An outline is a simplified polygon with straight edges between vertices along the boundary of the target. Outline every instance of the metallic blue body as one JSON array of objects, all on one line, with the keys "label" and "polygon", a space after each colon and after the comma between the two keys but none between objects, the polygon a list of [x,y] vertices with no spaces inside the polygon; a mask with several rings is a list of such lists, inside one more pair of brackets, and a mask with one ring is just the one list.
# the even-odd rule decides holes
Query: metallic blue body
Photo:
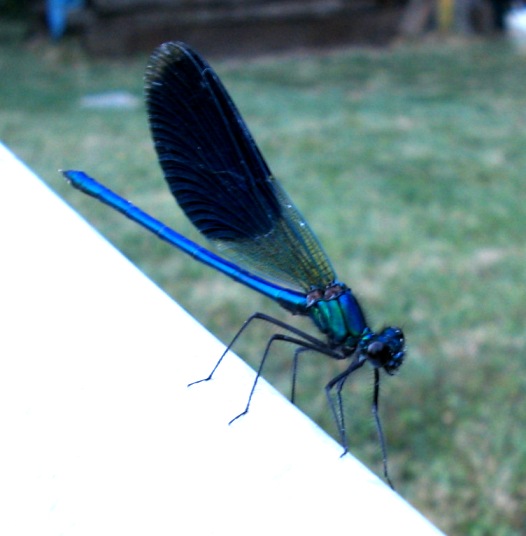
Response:
[{"label": "metallic blue body", "polygon": [[329,288],[338,290],[331,293],[312,292],[307,295],[272,283],[237,266],[183,236],[148,214],[81,171],[69,170],[64,173],[72,186],[106,204],[153,233],[163,240],[191,256],[195,259],[223,273],[238,282],[272,299],[293,314],[306,315],[310,316],[320,331],[326,335],[331,348],[341,347],[346,348],[346,356],[353,352],[367,328],[362,310],[350,289],[340,284],[331,285]]},{"label": "metallic blue body", "polygon": [[191,256],[204,264],[208,265],[252,289],[274,300],[294,314],[305,314],[306,306],[306,298],[304,294],[280,287],[246,271],[183,236],[148,214],[81,171],[70,170],[63,173],[74,187],[106,204],[155,234],[160,238]]}]

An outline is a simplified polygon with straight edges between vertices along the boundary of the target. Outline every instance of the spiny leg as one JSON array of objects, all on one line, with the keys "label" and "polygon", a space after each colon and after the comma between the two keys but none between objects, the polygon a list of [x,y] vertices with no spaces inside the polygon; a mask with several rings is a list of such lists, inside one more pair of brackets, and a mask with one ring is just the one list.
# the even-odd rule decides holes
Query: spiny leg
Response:
[{"label": "spiny leg", "polygon": [[303,352],[311,350],[311,349],[304,346],[303,347],[299,347],[295,350],[293,360],[292,371],[291,394],[290,400],[292,404],[295,404],[296,387],[297,371],[298,364],[299,360],[299,354]]},{"label": "spiny leg", "polygon": [[387,449],[386,448],[385,439],[379,415],[379,401],[380,379],[380,372],[378,368],[374,368],[374,387],[372,407],[372,411],[376,426],[380,444],[382,456],[383,468],[384,477],[390,487],[394,490],[396,490],[390,478],[388,471]]},{"label": "spiny leg", "polygon": [[215,372],[219,366],[226,355],[230,350],[241,335],[253,320],[260,318],[260,313],[255,313],[245,320],[245,321],[241,327],[235,335],[224,351],[208,376],[199,380],[194,381],[188,384],[188,387],[192,386],[199,383],[211,380]]},{"label": "spiny leg", "polygon": [[[363,365],[365,361],[356,358],[349,366],[349,367],[335,377],[326,385],[325,390],[328,402],[336,422],[341,443],[344,448],[344,451],[341,456],[344,456],[348,451],[348,447],[345,427],[343,405],[341,392],[344,384],[347,379],[352,373]],[[335,389],[336,393],[336,405],[331,392]]]},{"label": "spiny leg", "polygon": [[[284,322],[262,313],[256,312],[246,320],[228,345],[208,376],[204,378],[194,381],[188,384],[188,387],[203,382],[211,380],[215,372],[226,355],[230,350],[241,335],[253,320],[262,320],[270,323],[288,331],[304,339],[314,346],[317,351],[331,355],[328,351],[325,344],[314,337]],[[320,348],[326,348],[325,352]]]},{"label": "spiny leg", "polygon": [[[309,350],[316,351],[331,356],[333,355],[332,351],[322,342],[314,339],[318,344],[312,344],[301,339],[282,334],[274,334],[267,343],[264,353],[257,371],[255,379],[251,389],[245,410],[235,417],[229,422],[229,425],[239,418],[247,414],[249,410],[252,398],[263,369],[266,360],[270,351],[271,345],[276,341],[282,341],[297,345],[302,351]],[[295,333],[299,332],[301,335],[301,331],[293,329]]]}]

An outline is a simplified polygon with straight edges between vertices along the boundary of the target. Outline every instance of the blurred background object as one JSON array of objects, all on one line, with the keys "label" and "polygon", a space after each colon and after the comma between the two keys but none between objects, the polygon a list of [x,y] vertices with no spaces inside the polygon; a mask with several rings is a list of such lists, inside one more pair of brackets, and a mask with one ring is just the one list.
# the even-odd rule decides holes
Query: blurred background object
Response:
[{"label": "blurred background object", "polygon": [[60,38],[63,34],[66,28],[68,17],[71,13],[85,8],[85,0],[47,0],[47,4],[46,9],[47,13],[47,21],[50,33],[53,38],[56,39]]},{"label": "blurred background object", "polygon": [[513,7],[513,8],[505,13],[505,21],[502,25],[506,28],[511,40],[515,45],[518,51],[522,53],[526,52],[526,7],[518,5]]}]

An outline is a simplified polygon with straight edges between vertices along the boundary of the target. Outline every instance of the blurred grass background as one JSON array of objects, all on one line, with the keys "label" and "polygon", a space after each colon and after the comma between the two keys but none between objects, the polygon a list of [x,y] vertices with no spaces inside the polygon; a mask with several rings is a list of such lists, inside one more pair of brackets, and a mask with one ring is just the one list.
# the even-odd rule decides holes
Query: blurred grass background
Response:
[{"label": "blurred grass background", "polygon": [[[526,217],[524,172],[526,168],[526,60],[501,41],[448,42],[406,45],[380,50],[365,49],[213,63],[241,110],[273,170],[318,235],[342,280],[352,287],[368,313],[372,328],[388,324],[403,326],[408,342],[408,359],[397,377],[383,379],[381,410],[388,445],[392,477],[400,493],[449,534],[513,535],[526,534],[526,290]],[[292,320],[274,304],[174,251],[119,215],[66,186],[57,169],[81,168],[190,238],[201,240],[171,199],[157,166],[142,105],[134,109],[85,109],[78,104],[83,96],[121,89],[142,98],[142,76],[147,57],[115,61],[89,59],[74,40],[55,45],[23,42],[19,28],[10,24],[0,31],[0,139],[152,278],[223,341],[228,342],[247,316],[256,310]],[[364,369],[345,385],[351,451],[379,474],[381,456],[371,414],[372,372]],[[308,355],[301,364],[299,406],[333,435],[335,431],[322,388],[337,369],[323,356]],[[286,348],[277,347],[265,376],[284,393],[289,391],[291,360]],[[260,325],[244,337],[235,350],[254,366],[271,331]],[[293,321],[302,328],[311,329],[309,323]]]}]

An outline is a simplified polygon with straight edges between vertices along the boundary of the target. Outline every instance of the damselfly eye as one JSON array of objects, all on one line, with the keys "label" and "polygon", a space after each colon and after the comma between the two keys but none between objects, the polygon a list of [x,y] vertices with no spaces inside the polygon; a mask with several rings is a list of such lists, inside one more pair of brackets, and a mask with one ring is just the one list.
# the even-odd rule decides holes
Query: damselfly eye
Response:
[{"label": "damselfly eye", "polygon": [[402,364],[405,356],[404,345],[404,339],[403,334],[399,328],[385,328],[366,348],[367,358],[372,365],[378,368],[383,368],[388,374],[393,375]]},{"label": "damselfly eye", "polygon": [[383,343],[379,341],[374,341],[367,347],[367,351],[368,355],[372,358],[377,358],[381,359],[381,354],[387,350],[387,346]]},{"label": "damselfly eye", "polygon": [[384,343],[380,341],[376,340],[371,343],[367,346],[366,352],[368,357],[369,362],[376,368],[383,368],[388,363],[391,358],[390,350],[388,346]]}]

